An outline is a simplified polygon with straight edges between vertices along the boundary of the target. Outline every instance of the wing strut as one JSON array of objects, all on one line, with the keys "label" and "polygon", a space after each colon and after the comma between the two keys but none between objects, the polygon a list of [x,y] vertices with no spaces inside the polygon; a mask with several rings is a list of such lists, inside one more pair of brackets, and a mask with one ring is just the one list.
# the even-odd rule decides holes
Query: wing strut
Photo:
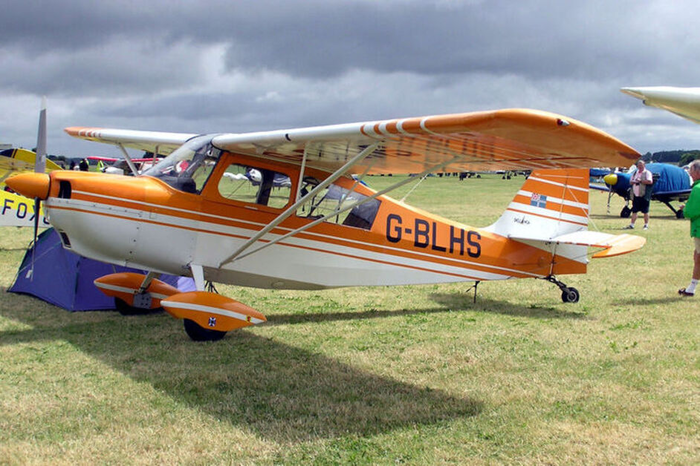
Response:
[{"label": "wing strut", "polygon": [[134,176],[138,175],[138,172],[135,165],[132,160],[130,156],[121,143],[117,143],[118,148],[119,147],[123,154],[128,165],[132,171],[134,175]]},{"label": "wing strut", "polygon": [[237,257],[231,261],[249,256],[292,236],[304,231],[312,227],[321,223],[329,218],[333,217],[353,208],[356,206],[361,205],[375,198],[400,187],[419,178],[424,177],[431,172],[439,169],[454,162],[457,157],[427,169],[416,177],[409,177],[386,188],[368,197],[341,208],[336,209],[332,212],[317,219],[310,223],[305,225],[263,245],[252,251]]},{"label": "wing strut", "polygon": [[284,211],[274,220],[252,237],[236,251],[218,264],[219,268],[231,262],[235,259],[243,252],[296,211],[298,207],[310,199],[317,193],[324,189],[341,176],[349,169],[357,163],[371,154],[381,144],[378,142],[368,146],[360,152],[318,185],[302,198],[298,200],[291,206]]},{"label": "wing strut", "polygon": [[308,151],[308,146],[305,146],[301,165],[297,189],[297,193],[295,199],[298,202],[300,199],[303,180]]}]

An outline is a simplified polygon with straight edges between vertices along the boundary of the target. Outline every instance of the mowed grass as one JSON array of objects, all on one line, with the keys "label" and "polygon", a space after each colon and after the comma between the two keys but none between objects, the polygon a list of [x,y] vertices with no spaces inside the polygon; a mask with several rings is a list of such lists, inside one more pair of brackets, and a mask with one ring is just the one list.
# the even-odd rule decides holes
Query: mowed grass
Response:
[{"label": "mowed grass", "polygon": [[[675,291],[689,282],[692,250],[687,221],[676,220],[666,207],[655,202],[649,232],[636,231],[649,239],[643,250],[625,256],[591,261],[588,274],[559,277],[582,293],[579,304],[563,304],[557,287],[538,279],[481,283],[475,304],[468,283],[390,288],[354,288],[312,292],[258,290],[219,285],[219,291],[266,313],[269,323],[231,333],[221,342],[198,344],[187,339],[181,323],[164,314],[124,318],[115,312],[69,313],[30,297],[4,293],[0,311],[0,464],[176,463],[185,464],[695,464],[700,462],[700,299],[680,299]],[[480,179],[428,178],[409,196],[406,202],[470,225],[485,226],[496,220],[524,180],[521,176],[506,181],[494,175]],[[7,229],[0,240],[0,286],[8,289],[32,232]],[[594,228],[615,232],[627,223],[617,216],[623,201],[613,198],[612,214],[606,214],[607,194],[592,192]],[[392,181],[390,177],[373,177],[370,182],[379,189]]]}]

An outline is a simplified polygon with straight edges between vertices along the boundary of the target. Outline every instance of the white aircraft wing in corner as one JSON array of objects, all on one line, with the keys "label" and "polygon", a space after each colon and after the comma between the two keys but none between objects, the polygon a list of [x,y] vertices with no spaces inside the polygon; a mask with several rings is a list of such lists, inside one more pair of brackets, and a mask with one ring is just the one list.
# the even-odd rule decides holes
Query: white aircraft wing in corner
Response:
[{"label": "white aircraft wing in corner", "polygon": [[642,100],[645,105],[651,106],[666,110],[696,123],[700,124],[700,87],[690,87],[686,88],[665,86],[654,87],[622,88],[622,92]]}]

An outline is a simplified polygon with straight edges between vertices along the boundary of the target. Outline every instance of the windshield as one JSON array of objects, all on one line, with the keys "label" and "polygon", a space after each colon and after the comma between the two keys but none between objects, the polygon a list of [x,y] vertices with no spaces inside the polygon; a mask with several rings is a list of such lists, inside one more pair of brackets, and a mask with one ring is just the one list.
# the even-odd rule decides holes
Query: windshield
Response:
[{"label": "windshield", "polygon": [[143,173],[144,176],[151,176],[162,180],[176,189],[191,193],[200,193],[220,156],[220,151],[211,144],[214,135],[197,136],[188,141],[160,162]]}]

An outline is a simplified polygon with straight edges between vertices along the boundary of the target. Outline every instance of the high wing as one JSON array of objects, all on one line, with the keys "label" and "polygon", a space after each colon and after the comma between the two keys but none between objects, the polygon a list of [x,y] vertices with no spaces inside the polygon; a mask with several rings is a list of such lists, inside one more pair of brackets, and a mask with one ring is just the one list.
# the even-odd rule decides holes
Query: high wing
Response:
[{"label": "high wing", "polygon": [[[94,156],[87,156],[86,159],[98,162],[103,161],[101,162],[111,163],[120,162],[126,160],[123,158],[114,157]],[[154,161],[153,160],[152,156],[147,158],[132,158],[131,161],[135,163],[150,162]]]},{"label": "high wing", "polygon": [[189,139],[198,134],[144,131],[98,128],[70,127],[63,131],[74,137],[87,140],[115,145],[164,155],[168,155],[183,144]]},{"label": "high wing", "polygon": [[665,86],[659,86],[657,87],[621,88],[622,92],[642,100],[645,105],[651,106],[666,110],[670,112],[694,122],[700,124],[700,88],[685,88]]},{"label": "high wing", "polygon": [[[640,156],[635,150],[604,132],[579,121],[547,112],[522,109],[502,110],[411,118],[239,134],[219,134],[212,139],[216,147],[233,152],[291,163],[334,172],[370,146],[377,144],[370,156],[359,160],[346,171],[350,173],[385,174],[405,174],[420,173],[431,167],[442,166],[441,171],[481,171],[497,169],[520,170],[551,168],[614,166],[627,166]],[[195,135],[92,128],[69,128],[65,131],[74,137],[146,150],[171,151]]]}]

